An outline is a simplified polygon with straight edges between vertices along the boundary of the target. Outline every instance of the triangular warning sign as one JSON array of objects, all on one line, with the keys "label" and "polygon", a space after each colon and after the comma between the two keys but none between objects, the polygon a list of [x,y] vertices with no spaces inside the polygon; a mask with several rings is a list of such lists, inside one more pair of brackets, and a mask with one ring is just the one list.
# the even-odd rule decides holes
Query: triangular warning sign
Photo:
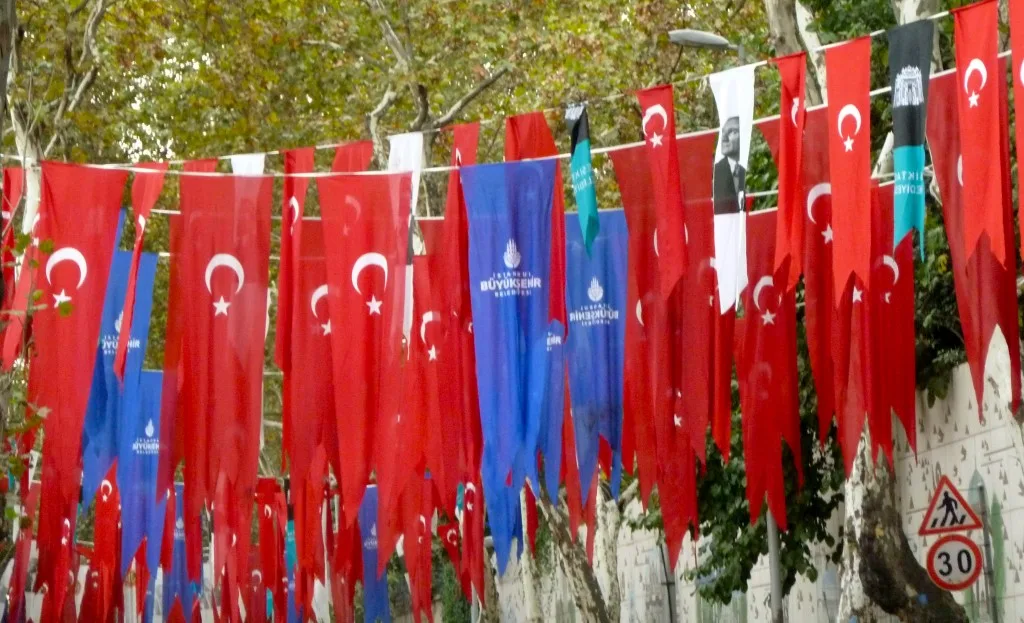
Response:
[{"label": "triangular warning sign", "polygon": [[942,475],[935,493],[932,498],[919,530],[919,536],[934,535],[956,532],[965,532],[981,528],[982,524],[978,516],[947,476]]}]

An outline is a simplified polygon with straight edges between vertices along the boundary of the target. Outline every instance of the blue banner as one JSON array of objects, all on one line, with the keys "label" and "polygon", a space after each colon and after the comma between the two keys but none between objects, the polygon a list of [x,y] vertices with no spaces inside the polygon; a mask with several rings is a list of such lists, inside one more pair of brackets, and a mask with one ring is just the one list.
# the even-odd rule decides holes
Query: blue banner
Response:
[{"label": "blue banner", "polygon": [[555,162],[550,160],[471,166],[461,170],[468,215],[470,285],[483,441],[482,476],[487,499],[488,516],[500,568],[503,573],[510,554],[511,539],[519,511],[519,493],[527,477],[537,483],[537,452],[553,399],[549,385],[552,355],[548,348],[549,334],[562,335],[557,323],[549,323],[549,282],[551,251],[551,207],[554,189]]},{"label": "blue banner", "polygon": [[294,520],[289,510],[289,517],[286,525],[285,542],[285,562],[287,570],[288,585],[287,612],[287,619],[288,623],[301,623],[302,619],[301,613],[295,600],[296,588],[296,579],[297,553]]},{"label": "blue banner", "polygon": [[123,386],[114,373],[113,366],[121,324],[121,319],[132,256],[130,252],[116,251],[112,259],[106,295],[102,316],[100,340],[82,436],[83,460],[83,486],[82,507],[86,509],[117,455],[121,424],[125,419],[126,399],[133,386],[138,383],[148,339],[157,257],[153,254],[143,254],[139,266],[133,324],[131,331]]},{"label": "blue banner", "polygon": [[[163,373],[158,371],[140,372],[133,385],[126,386],[124,415],[118,447],[119,460],[117,474],[122,506],[122,538],[121,559],[122,573],[126,573],[144,537],[148,540],[146,564],[151,574],[155,576],[159,561],[166,509],[166,495],[159,495],[155,488],[158,468],[160,419]],[[126,385],[129,380],[126,374]]]},{"label": "blue banner", "polygon": [[584,238],[578,228],[566,227],[567,273],[567,306],[570,326],[566,349],[577,456],[581,478],[583,500],[587,499],[591,482],[598,463],[599,437],[604,437],[613,450],[612,492],[617,497],[621,475],[621,435],[623,411],[623,381],[627,280],[628,235],[624,211],[608,211],[599,213],[599,231],[588,254]]},{"label": "blue banner", "polygon": [[200,575],[200,583],[194,584],[189,581],[188,574],[186,556],[185,527],[183,517],[183,509],[184,487],[182,483],[175,483],[176,502],[173,544],[172,569],[168,572],[165,568],[163,579],[163,593],[162,598],[164,618],[166,621],[176,598],[180,597],[183,611],[186,620],[190,620],[194,602],[199,599],[202,579]]},{"label": "blue banner", "polygon": [[377,520],[378,508],[378,493],[375,485],[367,486],[358,514],[358,520],[362,545],[363,571],[364,621],[371,623],[378,621],[385,623],[391,623],[387,577],[386,573],[379,577],[377,575],[378,559]]}]

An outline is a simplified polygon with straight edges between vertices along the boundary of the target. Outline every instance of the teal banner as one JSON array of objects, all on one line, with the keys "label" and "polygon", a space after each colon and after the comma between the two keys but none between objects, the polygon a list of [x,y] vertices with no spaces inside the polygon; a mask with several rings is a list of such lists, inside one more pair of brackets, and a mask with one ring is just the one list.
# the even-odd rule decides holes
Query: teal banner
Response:
[{"label": "teal banner", "polygon": [[592,244],[599,231],[598,211],[589,137],[589,123],[585,104],[569,106],[566,113],[566,118],[571,130],[571,152],[570,169],[573,189],[577,207],[579,221],[587,254],[591,252]]}]

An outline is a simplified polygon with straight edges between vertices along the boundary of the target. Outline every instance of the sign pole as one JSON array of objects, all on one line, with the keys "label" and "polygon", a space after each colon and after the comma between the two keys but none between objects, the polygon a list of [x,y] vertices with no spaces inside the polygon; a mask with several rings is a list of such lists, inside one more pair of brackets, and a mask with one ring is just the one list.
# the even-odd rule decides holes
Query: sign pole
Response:
[{"label": "sign pole", "polygon": [[769,553],[770,587],[770,600],[773,623],[783,623],[781,565],[780,546],[778,526],[771,512],[766,512]]},{"label": "sign pole", "polygon": [[981,483],[978,487],[980,495],[981,506],[980,513],[983,532],[984,560],[984,573],[986,581],[986,586],[989,593],[989,597],[991,617],[992,623],[1000,623],[1000,619],[998,609],[998,600],[995,591],[995,587],[994,572],[992,558],[991,537],[989,527],[987,507],[986,490],[984,483]]}]

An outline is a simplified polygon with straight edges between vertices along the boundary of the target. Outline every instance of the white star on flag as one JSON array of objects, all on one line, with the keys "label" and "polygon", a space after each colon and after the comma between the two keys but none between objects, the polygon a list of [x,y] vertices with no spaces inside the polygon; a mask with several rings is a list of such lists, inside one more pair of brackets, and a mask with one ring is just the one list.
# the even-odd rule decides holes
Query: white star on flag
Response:
[{"label": "white star on flag", "polygon": [[429,360],[432,361],[436,361],[437,359],[437,354],[436,347],[432,345],[430,349],[428,350]]},{"label": "white star on flag", "polygon": [[657,147],[662,146],[662,136],[655,132],[651,134],[650,140],[652,147]]},{"label": "white star on flag", "polygon": [[764,325],[774,325],[777,314],[772,313],[770,310],[766,310],[762,316],[762,320]]},{"label": "white star on flag", "polygon": [[673,416],[674,425],[675,427],[680,428],[682,427],[682,420],[681,416],[677,415]]},{"label": "white star on flag", "polygon": [[853,149],[854,139],[851,137],[849,137],[844,140],[844,145],[846,153],[847,152],[851,152]]},{"label": "white star on flag", "polygon": [[824,244],[830,244],[833,240],[833,231],[829,223],[827,226],[821,233],[824,239]]},{"label": "white star on flag", "polygon": [[222,295],[218,301],[214,302],[213,305],[215,309],[215,316],[220,315],[228,316],[228,309],[231,303],[226,301]]},{"label": "white star on flag", "polygon": [[381,315],[381,307],[383,302],[376,299],[375,295],[371,295],[371,300],[366,303],[369,309],[369,315]]},{"label": "white star on flag", "polygon": [[973,108],[974,107],[978,107],[979,103],[979,94],[973,91],[969,97],[969,107]]},{"label": "white star on flag", "polygon": [[863,292],[855,286],[853,289],[852,297],[853,303],[862,302],[862,296]]},{"label": "white star on flag", "polygon": [[66,295],[66,292],[63,288],[60,293],[53,295],[56,307],[66,302],[70,302],[72,300],[70,296]]},{"label": "white star on flag", "polygon": [[324,336],[332,334],[331,333],[331,322],[329,319],[326,324],[321,324],[321,327],[323,331]]}]

